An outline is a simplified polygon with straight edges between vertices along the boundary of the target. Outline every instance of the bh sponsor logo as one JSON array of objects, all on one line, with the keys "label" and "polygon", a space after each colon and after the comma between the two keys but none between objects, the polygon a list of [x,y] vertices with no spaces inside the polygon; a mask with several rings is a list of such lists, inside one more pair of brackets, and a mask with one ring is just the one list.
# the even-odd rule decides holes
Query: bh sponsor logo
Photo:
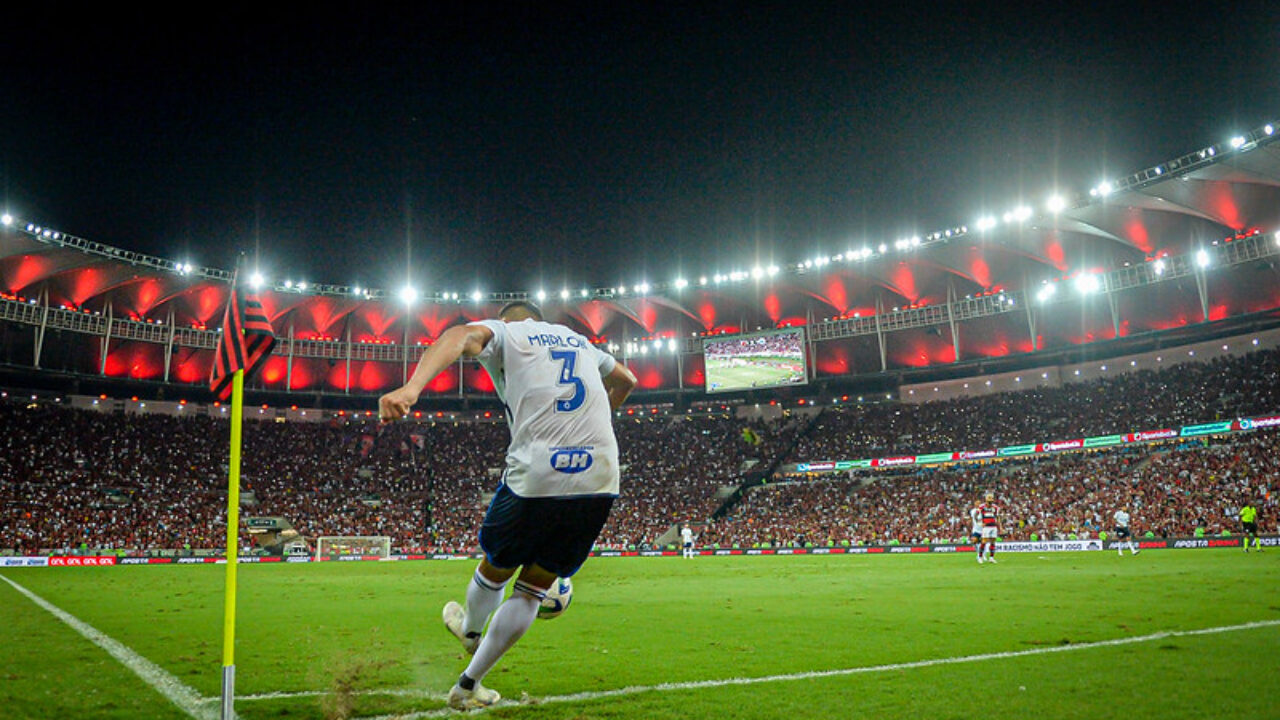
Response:
[{"label": "bh sponsor logo", "polygon": [[592,467],[593,459],[589,447],[569,447],[567,448],[555,448],[550,458],[550,464],[553,469],[559,472],[573,474],[582,472]]}]

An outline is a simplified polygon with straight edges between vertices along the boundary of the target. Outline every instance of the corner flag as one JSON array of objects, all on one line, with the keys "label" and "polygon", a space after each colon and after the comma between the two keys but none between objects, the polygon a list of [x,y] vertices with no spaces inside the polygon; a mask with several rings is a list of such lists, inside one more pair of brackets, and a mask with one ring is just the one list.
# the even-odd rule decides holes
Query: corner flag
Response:
[{"label": "corner flag", "polygon": [[265,362],[275,344],[274,332],[255,293],[246,293],[233,284],[222,326],[222,336],[216,350],[210,383],[212,392],[220,401],[225,401],[231,393],[232,375],[239,370],[245,370],[247,375],[254,375]]},{"label": "corner flag", "polygon": [[239,490],[243,412],[243,392],[245,376],[260,370],[275,345],[274,332],[255,294],[242,292],[233,280],[231,291],[223,321],[222,336],[216,350],[210,383],[211,391],[222,401],[231,396],[230,438],[225,581],[221,720],[234,720],[235,672],[234,656],[239,524]]}]

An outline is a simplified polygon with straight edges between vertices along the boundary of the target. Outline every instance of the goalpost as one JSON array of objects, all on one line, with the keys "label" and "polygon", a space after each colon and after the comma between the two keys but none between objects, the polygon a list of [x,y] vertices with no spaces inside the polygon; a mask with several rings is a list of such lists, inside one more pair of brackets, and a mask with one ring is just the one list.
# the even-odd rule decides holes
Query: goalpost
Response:
[{"label": "goalpost", "polygon": [[381,560],[388,560],[390,556],[390,536],[321,536],[316,539],[316,546],[315,559],[319,562],[323,557],[334,556],[376,556]]}]

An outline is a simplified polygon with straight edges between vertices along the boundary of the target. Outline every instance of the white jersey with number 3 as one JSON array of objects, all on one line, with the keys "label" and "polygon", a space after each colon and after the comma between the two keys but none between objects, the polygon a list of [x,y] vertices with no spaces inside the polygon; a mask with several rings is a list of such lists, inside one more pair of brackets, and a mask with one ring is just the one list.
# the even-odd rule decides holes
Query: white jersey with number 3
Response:
[{"label": "white jersey with number 3", "polygon": [[516,322],[489,320],[472,323],[490,328],[494,335],[477,358],[489,373],[506,408],[512,439],[507,454],[504,481],[516,495],[524,497],[553,497],[619,494],[618,450],[612,426],[609,402],[602,378],[614,369],[615,358],[595,348],[586,338],[564,326],[530,319]]}]

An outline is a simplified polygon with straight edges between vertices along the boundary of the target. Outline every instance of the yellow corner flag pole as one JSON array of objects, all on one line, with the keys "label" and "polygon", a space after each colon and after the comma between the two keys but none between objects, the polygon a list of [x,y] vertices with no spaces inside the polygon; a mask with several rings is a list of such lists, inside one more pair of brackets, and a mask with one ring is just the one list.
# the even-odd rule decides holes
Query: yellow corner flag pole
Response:
[{"label": "yellow corner flag pole", "polygon": [[234,660],[238,553],[239,495],[241,460],[241,438],[243,415],[244,370],[236,370],[233,375],[230,438],[225,591],[223,661],[221,708],[221,720],[231,720],[235,719],[234,706],[235,666]]}]

